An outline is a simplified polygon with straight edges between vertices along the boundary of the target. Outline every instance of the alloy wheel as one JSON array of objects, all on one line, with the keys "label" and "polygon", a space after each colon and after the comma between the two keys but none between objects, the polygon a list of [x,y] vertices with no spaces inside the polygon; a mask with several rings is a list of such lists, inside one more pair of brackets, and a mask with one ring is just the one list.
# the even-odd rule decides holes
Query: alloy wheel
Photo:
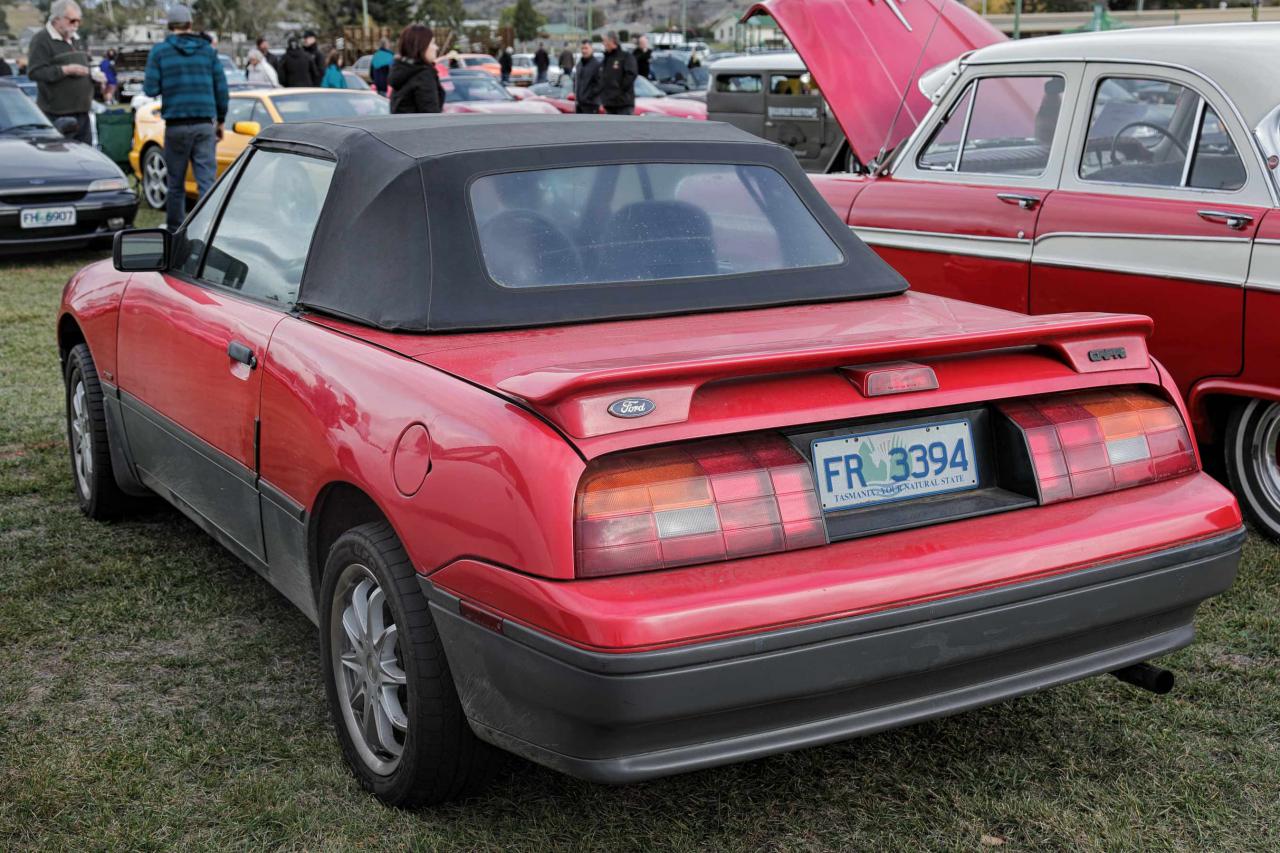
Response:
[{"label": "alloy wheel", "polygon": [[70,421],[71,441],[77,485],[86,500],[90,499],[91,480],[93,472],[93,459],[92,432],[85,386],[82,378],[77,375],[72,397],[72,411]]},{"label": "alloy wheel", "polygon": [[1271,403],[1257,417],[1255,434],[1257,438],[1250,455],[1250,463],[1255,476],[1272,507],[1280,507],[1280,462],[1278,462],[1278,446],[1280,446],[1280,403]]},{"label": "alloy wheel", "polygon": [[345,568],[337,584],[329,629],[332,665],[342,717],[355,748],[370,770],[381,775],[390,775],[399,764],[408,734],[408,688],[397,628],[386,596],[372,572],[365,565],[353,564]]},{"label": "alloy wheel", "polygon": [[168,176],[166,163],[161,149],[154,147],[147,150],[143,163],[143,193],[148,205],[154,209],[163,209],[166,203],[168,190],[167,185]]}]

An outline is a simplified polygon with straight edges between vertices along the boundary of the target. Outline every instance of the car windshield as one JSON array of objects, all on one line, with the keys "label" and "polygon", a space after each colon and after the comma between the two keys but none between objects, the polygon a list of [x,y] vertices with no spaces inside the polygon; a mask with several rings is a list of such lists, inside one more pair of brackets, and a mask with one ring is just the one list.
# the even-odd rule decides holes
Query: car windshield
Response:
[{"label": "car windshield", "polygon": [[643,77],[638,76],[635,80],[634,93],[637,97],[664,97],[667,95],[649,80]]},{"label": "car windshield", "polygon": [[491,278],[502,286],[515,288],[586,285],[684,279],[826,266],[841,263],[843,254],[783,176],[769,167],[721,164],[640,163],[559,168],[488,175],[471,184],[471,204],[485,265]]},{"label": "car windshield", "polygon": [[447,101],[452,102],[499,101],[510,101],[515,99],[501,85],[491,78],[487,77],[459,77],[447,78],[441,81],[447,93]]},{"label": "car windshield", "polygon": [[467,57],[463,60],[465,65],[470,66],[483,66],[497,63],[497,61],[491,57],[485,56],[478,56],[474,57]]},{"label": "car windshield", "polygon": [[665,56],[655,57],[651,62],[652,69],[655,76],[660,82],[669,83],[678,83],[692,90],[706,89],[709,81],[709,73],[705,67],[700,65],[690,69],[687,64],[691,54],[674,52]]},{"label": "car windshield", "polygon": [[24,94],[22,89],[6,86],[0,89],[0,133],[18,129],[51,129],[52,125],[31,99]]},{"label": "car windshield", "polygon": [[283,121],[291,122],[330,118],[342,118],[389,114],[389,101],[367,90],[363,92],[345,92],[341,91],[304,93],[273,96],[272,100]]}]

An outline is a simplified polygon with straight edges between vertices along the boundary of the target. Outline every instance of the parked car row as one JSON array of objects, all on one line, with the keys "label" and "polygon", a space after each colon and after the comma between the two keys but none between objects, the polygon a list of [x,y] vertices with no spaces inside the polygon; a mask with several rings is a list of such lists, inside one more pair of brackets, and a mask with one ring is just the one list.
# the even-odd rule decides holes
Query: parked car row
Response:
[{"label": "parked car row", "polygon": [[[264,128],[280,123],[389,114],[388,101],[361,85],[359,91],[314,88],[254,89],[233,90],[230,94],[223,138],[217,144],[217,171],[219,175],[243,152],[249,141]],[[168,192],[168,172],[164,155],[164,122],[160,114],[161,102],[155,101],[135,109],[133,146],[129,154],[129,163],[141,186],[142,199],[152,208],[163,210]],[[188,168],[185,185],[188,196],[195,199],[197,192],[194,176]]]}]

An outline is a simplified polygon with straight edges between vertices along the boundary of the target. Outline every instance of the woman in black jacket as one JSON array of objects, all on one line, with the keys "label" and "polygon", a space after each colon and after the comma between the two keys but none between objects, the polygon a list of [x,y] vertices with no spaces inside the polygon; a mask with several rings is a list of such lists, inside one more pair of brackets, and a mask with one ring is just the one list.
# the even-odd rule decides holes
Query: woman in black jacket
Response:
[{"label": "woman in black jacket", "polygon": [[406,27],[400,36],[396,58],[389,74],[388,83],[393,92],[389,103],[392,114],[409,113],[441,113],[446,94],[440,83],[435,66],[438,48],[431,29],[421,24],[414,24]]}]

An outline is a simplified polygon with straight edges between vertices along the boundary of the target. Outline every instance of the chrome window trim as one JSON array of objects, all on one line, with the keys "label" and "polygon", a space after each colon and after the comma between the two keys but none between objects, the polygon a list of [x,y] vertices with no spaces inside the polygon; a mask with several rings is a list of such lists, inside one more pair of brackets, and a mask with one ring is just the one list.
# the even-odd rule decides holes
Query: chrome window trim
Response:
[{"label": "chrome window trim", "polygon": [[1188,146],[1178,188],[1187,189],[1192,166],[1201,140],[1203,136],[1203,124],[1205,112],[1208,107],[1207,99],[1200,95],[1199,98],[1193,123],[1193,131],[1192,138]]},{"label": "chrome window trim", "polygon": [[979,81],[974,81],[971,85],[972,95],[967,106],[955,157],[951,171],[960,174],[965,144],[968,137],[974,110],[978,96]]}]

